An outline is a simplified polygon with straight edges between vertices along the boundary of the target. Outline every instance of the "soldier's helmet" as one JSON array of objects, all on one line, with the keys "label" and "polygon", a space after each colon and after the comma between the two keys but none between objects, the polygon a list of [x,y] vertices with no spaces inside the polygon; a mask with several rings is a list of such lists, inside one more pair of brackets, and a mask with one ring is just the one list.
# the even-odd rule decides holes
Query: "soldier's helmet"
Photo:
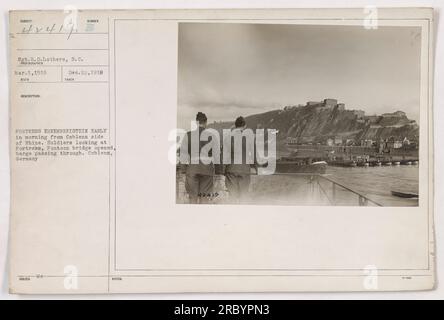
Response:
[{"label": "soldier's helmet", "polygon": [[203,113],[202,112],[198,112],[196,116],[196,120],[199,124],[203,124],[207,122],[207,116]]},{"label": "soldier's helmet", "polygon": [[241,116],[239,116],[235,121],[235,127],[238,128],[243,127],[247,124],[246,123],[245,119]]}]

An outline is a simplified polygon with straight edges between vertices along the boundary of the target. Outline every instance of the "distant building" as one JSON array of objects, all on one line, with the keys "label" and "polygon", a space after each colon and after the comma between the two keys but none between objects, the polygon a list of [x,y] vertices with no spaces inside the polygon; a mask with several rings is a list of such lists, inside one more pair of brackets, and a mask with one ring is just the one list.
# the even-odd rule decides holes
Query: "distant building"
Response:
[{"label": "distant building", "polygon": [[308,101],[306,104],[306,106],[319,107],[327,107],[332,108],[337,106],[338,104],[338,100],[336,99],[327,98],[322,101]]},{"label": "distant building", "polygon": [[379,144],[378,142],[377,146],[380,154],[381,153],[386,149],[386,142],[382,139],[380,139]]},{"label": "distant building", "polygon": [[366,125],[367,124],[374,124],[378,123],[379,119],[380,121],[380,116],[372,115],[370,116],[366,116],[364,117]]},{"label": "distant building", "polygon": [[323,100],[325,101],[323,102],[325,106],[333,107],[337,105],[339,100],[335,99],[328,98]]},{"label": "distant building", "polygon": [[406,113],[402,111],[395,111],[397,112],[390,113],[386,113],[382,114],[382,117],[387,118],[397,118],[406,117]]},{"label": "distant building", "polygon": [[384,145],[384,149],[388,150],[393,149],[398,149],[403,147],[403,142],[404,141],[395,139],[395,137],[391,136],[391,137],[385,140]]},{"label": "distant building", "polygon": [[409,146],[410,144],[410,140],[406,137],[405,137],[402,142],[403,144],[403,146]]},{"label": "distant building", "polygon": [[394,149],[398,149],[403,147],[403,141],[397,140],[395,142],[394,140],[393,147]]},{"label": "distant building", "polygon": [[335,137],[334,140],[334,145],[342,145],[343,141],[341,137]]},{"label": "distant building", "polygon": [[373,146],[374,142],[373,140],[369,139],[364,139],[366,140],[361,140],[361,147],[365,147],[369,148]]},{"label": "distant building", "polygon": [[411,149],[418,149],[419,143],[417,139],[415,137],[414,139],[410,139],[409,142],[408,148]]},{"label": "distant building", "polygon": [[328,137],[324,142],[325,145],[330,146],[337,146],[344,145],[342,144],[346,141],[341,138],[342,137],[336,136],[337,137],[333,136],[332,137]]},{"label": "distant building", "polygon": [[331,109],[336,108],[339,110],[345,110],[345,104],[343,103],[338,103],[338,101],[337,99],[327,98],[322,101],[309,101],[306,103],[306,107],[307,106],[319,109],[322,108]]},{"label": "distant building", "polygon": [[353,114],[357,116],[359,120],[360,119],[364,119],[365,113],[364,111],[360,110],[353,110]]}]

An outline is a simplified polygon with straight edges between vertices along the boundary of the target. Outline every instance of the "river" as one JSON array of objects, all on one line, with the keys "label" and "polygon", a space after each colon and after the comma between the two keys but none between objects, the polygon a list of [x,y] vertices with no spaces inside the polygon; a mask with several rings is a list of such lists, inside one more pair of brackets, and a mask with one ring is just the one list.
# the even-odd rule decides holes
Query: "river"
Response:
[{"label": "river", "polygon": [[[351,168],[328,166],[326,173],[314,181],[310,174],[268,175],[262,176],[252,175],[250,188],[245,204],[266,205],[325,205],[348,206],[358,206],[359,195],[337,186],[333,188],[332,180],[364,196],[382,206],[418,206],[418,198],[409,199],[392,196],[391,191],[418,193],[418,179],[419,171],[417,165],[400,165],[398,166],[366,167],[355,167]],[[212,203],[228,204],[233,203],[227,193],[226,186],[222,176],[215,176],[214,187],[217,196]],[[181,174],[177,176],[177,203],[188,203],[185,187],[185,175]],[[367,205],[376,205],[370,200]],[[323,180],[322,176],[328,178]]]},{"label": "river", "polygon": [[418,165],[399,165],[397,166],[365,167],[354,167],[352,168],[328,166],[326,174],[332,179],[352,189],[361,193],[371,199],[385,206],[418,206],[418,199],[408,199],[396,197],[391,194],[392,190],[407,192],[418,193],[419,183],[419,170]]}]

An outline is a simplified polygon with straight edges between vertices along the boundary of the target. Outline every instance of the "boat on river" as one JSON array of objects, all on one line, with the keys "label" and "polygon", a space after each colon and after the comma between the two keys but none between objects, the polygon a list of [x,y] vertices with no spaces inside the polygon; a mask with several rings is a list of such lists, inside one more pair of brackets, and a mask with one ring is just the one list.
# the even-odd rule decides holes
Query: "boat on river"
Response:
[{"label": "boat on river", "polygon": [[392,190],[391,193],[394,197],[395,196],[403,198],[418,198],[418,194],[417,193],[405,192]]},{"label": "boat on river", "polygon": [[328,161],[328,165],[334,166],[345,167],[355,167],[357,166],[357,162],[354,160],[346,160],[342,159],[340,160],[332,160]]},{"label": "boat on river", "polygon": [[375,167],[380,166],[383,164],[378,160],[370,160],[369,162],[370,166]]},{"label": "boat on river", "polygon": [[325,174],[327,166],[327,162],[323,161],[313,161],[313,159],[305,157],[282,157],[276,161],[276,173],[308,173]]},{"label": "boat on river", "polygon": [[368,167],[370,165],[369,162],[365,161],[358,161],[357,164],[357,166],[362,167]]}]

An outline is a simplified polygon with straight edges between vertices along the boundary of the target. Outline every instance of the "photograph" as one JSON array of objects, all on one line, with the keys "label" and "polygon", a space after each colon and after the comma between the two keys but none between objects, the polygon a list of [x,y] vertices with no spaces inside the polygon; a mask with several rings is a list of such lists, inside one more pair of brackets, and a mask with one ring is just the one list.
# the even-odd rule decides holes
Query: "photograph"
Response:
[{"label": "photograph", "polygon": [[180,22],[178,33],[178,69],[176,202],[182,204],[243,204],[266,205],[418,207],[419,191],[419,130],[421,65],[421,28],[417,26],[381,26],[374,28],[356,25],[310,25],[282,23]]},{"label": "photograph", "polygon": [[[361,6],[349,9],[347,4],[337,8],[211,8],[107,9],[8,10],[5,33],[9,87],[5,95],[5,155],[9,164],[7,193],[8,234],[3,251],[3,295],[14,300],[28,295],[76,298],[83,295],[206,298],[314,297],[439,297],[443,291],[439,284],[441,236],[438,230],[441,201],[439,185],[441,126],[439,67],[443,43],[440,39],[439,8]],[[167,318],[192,315],[204,318],[223,315],[276,317],[276,309],[267,303],[199,304],[176,302],[166,309]]]}]

